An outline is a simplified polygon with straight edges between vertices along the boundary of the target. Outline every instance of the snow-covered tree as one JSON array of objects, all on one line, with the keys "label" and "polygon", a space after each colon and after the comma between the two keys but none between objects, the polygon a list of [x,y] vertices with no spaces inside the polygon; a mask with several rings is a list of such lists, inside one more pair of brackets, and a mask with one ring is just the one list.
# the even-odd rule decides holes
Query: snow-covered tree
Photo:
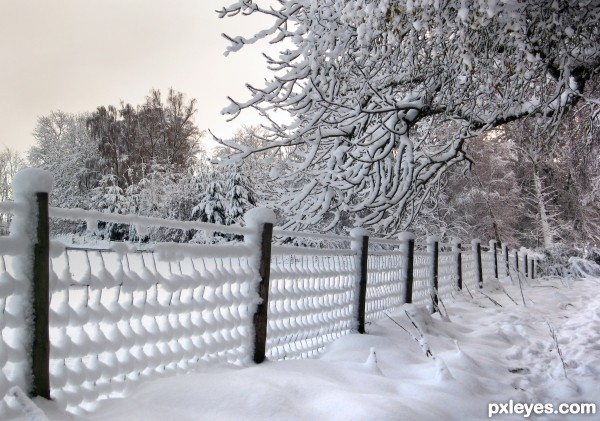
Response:
[{"label": "snow-covered tree", "polygon": [[218,224],[225,224],[227,219],[221,183],[217,181],[211,181],[208,185],[205,191],[201,193],[199,201],[192,210],[192,218],[197,221]]},{"label": "snow-covered tree", "polygon": [[100,158],[96,143],[91,137],[86,127],[86,123],[89,116],[85,114],[72,114],[59,111],[53,111],[48,115],[39,118],[33,133],[36,142],[28,152],[28,161],[31,166],[45,169],[51,172],[54,178],[54,185],[51,197],[52,205],[60,207],[86,207],[90,192],[97,184],[100,172],[99,164]]},{"label": "snow-covered tree", "polygon": [[[147,216],[184,221],[191,220],[193,206],[197,203],[200,194],[194,172],[198,168],[190,167],[186,173],[177,172],[173,165],[164,165],[154,162],[143,170],[143,175],[137,184],[130,186],[126,192],[131,208],[131,213]],[[165,241],[186,242],[191,238],[189,233],[180,230],[160,227],[153,227],[141,237],[150,241]]]},{"label": "snow-covered tree", "polygon": [[[429,192],[449,167],[465,158],[465,143],[475,135],[529,115],[543,115],[552,126],[585,94],[586,82],[599,67],[600,9],[595,0],[541,2],[537,0],[510,1],[404,0],[280,0],[276,3],[240,0],[220,10],[220,17],[262,15],[272,21],[253,37],[229,36],[229,53],[265,38],[282,45],[280,56],[267,58],[274,75],[263,87],[249,86],[251,97],[244,101],[233,100],[223,112],[233,116],[250,107],[271,118],[280,110],[294,117],[290,125],[272,124],[262,147],[252,147],[221,139],[239,158],[270,149],[287,148],[289,196],[284,201],[290,214],[289,226],[306,227],[325,220],[331,229],[345,212],[354,216],[354,225],[369,225],[387,235],[407,227],[429,197]],[[442,140],[426,136],[427,129],[448,121],[454,122],[452,130]]]},{"label": "snow-covered tree", "polygon": [[470,143],[468,151],[472,162],[466,166],[458,165],[446,173],[447,182],[443,190],[444,196],[437,205],[447,210],[442,219],[450,228],[451,235],[467,239],[472,238],[493,239],[515,246],[522,244],[518,224],[525,210],[522,188],[516,168],[519,162],[514,142],[501,136],[501,130],[497,130],[486,135],[475,138]]},{"label": "snow-covered tree", "polygon": [[[106,213],[129,214],[131,209],[131,204],[129,199],[123,190],[119,185],[117,178],[114,174],[107,174],[100,179],[97,187],[92,190],[92,196],[90,200],[90,208],[96,210]],[[122,224],[109,223],[99,222],[98,233],[102,238],[113,240],[124,240],[129,238],[129,226]]]},{"label": "snow-covered tree", "polygon": [[[220,146],[213,149],[213,162],[218,163],[222,166],[234,166],[241,175],[250,179],[256,188],[254,190],[256,200],[264,204],[268,203],[271,208],[277,207],[278,200],[283,190],[283,187],[280,182],[279,176],[286,166],[285,159],[285,150],[268,150],[254,153],[242,160],[236,160],[232,162],[227,158],[234,150],[228,147]],[[264,136],[268,133],[259,126],[242,126],[235,134],[233,138],[236,143],[252,148],[259,148],[264,141]]]},{"label": "snow-covered tree", "polygon": [[[19,170],[25,166],[24,160],[19,153],[9,148],[6,148],[0,152],[0,202],[12,199],[12,180],[14,176]],[[0,235],[4,235],[8,233],[8,228],[12,215],[0,213]]]},{"label": "snow-covered tree", "polygon": [[[197,182],[198,189],[201,191],[198,203],[193,207],[191,216],[192,220],[225,225],[227,220],[225,201],[222,192],[222,186],[219,181],[213,180],[208,183],[204,191],[200,181]],[[220,233],[209,233],[208,238],[205,231],[200,230],[193,235],[192,242],[207,243],[218,241],[223,238],[228,238]]]},{"label": "snow-covered tree", "polygon": [[249,210],[257,206],[254,190],[249,179],[241,172],[240,166],[235,165],[229,167],[229,174],[225,190],[226,194],[225,197],[226,207],[225,211],[226,219],[226,224],[229,225],[242,222],[244,214]]},{"label": "snow-covered tree", "polygon": [[563,199],[562,211],[570,226],[563,236],[573,242],[592,246],[600,247],[600,77],[598,72],[592,79],[587,94],[582,99],[569,113],[569,118],[565,120],[558,134],[558,139],[562,146],[560,150],[560,158],[554,161],[565,169],[558,180],[562,180],[562,187],[557,190]]},{"label": "snow-covered tree", "polygon": [[194,162],[197,153],[201,152],[199,144],[201,133],[192,121],[196,110],[196,100],[186,101],[184,95],[171,89],[168,94],[166,102],[163,102],[160,91],[152,90],[145,103],[137,107],[123,103],[119,106],[100,107],[90,116],[87,122],[90,134],[97,143],[104,174],[109,173],[114,174],[122,188],[136,184],[143,175],[143,167],[153,162],[165,165],[173,165],[176,171],[183,172]]}]

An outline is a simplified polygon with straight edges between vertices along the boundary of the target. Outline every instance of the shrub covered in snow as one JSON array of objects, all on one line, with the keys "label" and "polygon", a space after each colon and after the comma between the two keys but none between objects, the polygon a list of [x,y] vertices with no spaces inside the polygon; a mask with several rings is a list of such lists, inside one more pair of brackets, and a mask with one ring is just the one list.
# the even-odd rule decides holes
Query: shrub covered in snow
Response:
[{"label": "shrub covered in snow", "polygon": [[591,248],[586,249],[585,255],[585,259],[592,261],[597,264],[600,265],[600,248],[593,247],[589,247]]},{"label": "shrub covered in snow", "polygon": [[555,276],[559,277],[572,276],[579,277],[600,276],[600,254],[598,250],[593,248],[584,252],[563,244],[558,244],[553,247],[543,251],[542,275],[547,276]]}]

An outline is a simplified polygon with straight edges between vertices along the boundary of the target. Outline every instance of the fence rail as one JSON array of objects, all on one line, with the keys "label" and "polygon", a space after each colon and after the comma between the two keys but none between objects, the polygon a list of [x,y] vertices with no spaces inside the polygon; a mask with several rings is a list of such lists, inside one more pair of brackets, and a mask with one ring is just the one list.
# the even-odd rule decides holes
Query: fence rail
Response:
[{"label": "fence rail", "polygon": [[[37,194],[31,205],[0,203],[0,209],[20,215],[15,224],[32,225],[37,239],[24,249],[9,244],[16,236],[0,238],[0,367],[0,418],[15,413],[7,396],[10,386],[18,386],[32,394],[51,398],[74,413],[92,409],[99,399],[122,395],[129,385],[147,378],[188,371],[209,361],[242,365],[270,360],[316,356],[326,344],[353,331],[365,333],[369,324],[406,303],[429,306],[435,312],[438,304],[458,290],[481,288],[485,282],[521,271],[524,276],[535,277],[536,270],[532,258],[492,241],[488,248],[475,241],[467,248],[458,243],[444,244],[431,237],[427,243],[418,243],[408,234],[397,240],[371,238],[367,235],[348,236],[302,233],[274,229],[269,221],[243,227],[221,227],[213,224],[183,223],[134,216],[108,215],[97,212],[48,208],[46,194]],[[109,220],[114,222],[210,230],[245,235],[245,242],[225,245],[160,244],[146,251],[119,244],[103,250],[66,248],[49,241],[48,218],[68,218],[90,221]],[[272,239],[293,236],[341,242],[337,249],[283,245]],[[33,317],[29,313],[30,290],[34,292]],[[26,364],[33,351],[33,366]]]}]

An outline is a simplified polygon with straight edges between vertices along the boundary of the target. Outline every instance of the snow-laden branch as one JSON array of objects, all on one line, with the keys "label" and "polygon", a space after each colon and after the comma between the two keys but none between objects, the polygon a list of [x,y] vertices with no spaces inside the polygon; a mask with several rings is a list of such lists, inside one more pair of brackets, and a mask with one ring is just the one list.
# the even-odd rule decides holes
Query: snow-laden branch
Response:
[{"label": "snow-laden branch", "polygon": [[[282,199],[290,212],[286,227],[297,229],[318,223],[332,229],[341,218],[350,219],[353,225],[370,225],[385,236],[404,229],[429,198],[432,190],[449,167],[468,158],[465,149],[469,139],[508,122],[532,115],[546,116],[553,124],[582,96],[586,81],[600,65],[599,31],[600,11],[593,1],[579,2],[576,6],[557,0],[550,5],[532,0],[517,2],[399,1],[329,0],[321,3],[309,0],[281,0],[271,8],[249,1],[239,1],[220,11],[220,16],[261,14],[272,19],[268,27],[249,38],[231,37],[230,52],[263,38],[275,43],[284,40],[279,58],[267,58],[274,77],[261,88],[248,86],[251,96],[245,101],[233,100],[222,112],[235,118],[243,109],[252,108],[269,118],[273,112],[286,112],[294,118],[290,125],[273,124],[263,146],[252,148],[227,140],[216,140],[232,149],[233,160],[273,148],[285,148],[289,197]],[[424,128],[438,125],[448,127],[444,137],[430,138]]]}]

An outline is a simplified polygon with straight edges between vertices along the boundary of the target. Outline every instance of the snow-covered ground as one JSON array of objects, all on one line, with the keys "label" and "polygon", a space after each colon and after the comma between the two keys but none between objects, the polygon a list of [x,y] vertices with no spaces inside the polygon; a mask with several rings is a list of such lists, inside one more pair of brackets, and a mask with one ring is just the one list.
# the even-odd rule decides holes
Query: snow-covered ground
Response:
[{"label": "snow-covered ground", "polygon": [[[390,318],[369,326],[366,335],[353,334],[337,340],[318,359],[271,362],[245,368],[214,366],[187,375],[161,379],[140,385],[125,398],[105,401],[95,413],[80,417],[65,414],[39,399],[35,401],[49,420],[200,420],[473,420],[488,419],[489,403],[552,403],[556,409],[560,403],[600,403],[600,279],[546,279],[532,281],[521,290],[508,280],[500,285],[487,284],[482,294],[472,291],[474,299],[466,291],[445,304],[444,318],[438,314],[430,316],[426,310],[408,304]],[[529,418],[539,420],[600,419],[600,415],[533,415]],[[500,414],[495,419],[523,419],[523,415]],[[29,419],[44,419],[34,412]]]}]

